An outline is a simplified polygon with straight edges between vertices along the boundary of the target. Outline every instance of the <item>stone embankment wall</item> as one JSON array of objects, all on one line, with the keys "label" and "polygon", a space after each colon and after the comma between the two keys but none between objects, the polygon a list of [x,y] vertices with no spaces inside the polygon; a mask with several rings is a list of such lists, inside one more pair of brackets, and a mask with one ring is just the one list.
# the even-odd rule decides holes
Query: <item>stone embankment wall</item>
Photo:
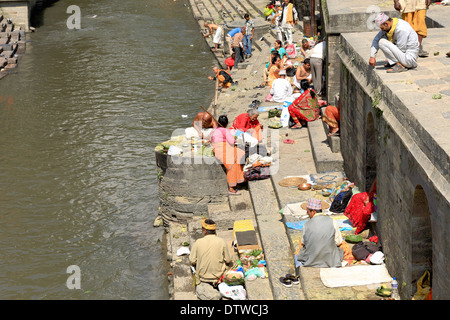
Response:
[{"label": "stone embankment wall", "polygon": [[[344,160],[344,168],[348,177],[358,185],[365,186],[367,191],[376,177],[377,181],[378,215],[377,232],[382,242],[388,268],[400,281],[400,292],[403,299],[410,299],[416,290],[417,281],[427,269],[432,271],[433,299],[448,299],[450,295],[449,266],[447,262],[450,252],[448,240],[450,203],[450,187],[449,156],[444,145],[439,144],[439,138],[430,134],[430,128],[425,128],[415,112],[417,104],[430,109],[433,101],[428,93],[422,92],[423,97],[428,95],[430,106],[415,98],[415,93],[406,93],[407,87],[401,87],[398,80],[388,83],[383,77],[385,70],[375,71],[367,64],[367,57],[356,49],[356,44],[362,42],[356,33],[341,37],[341,48],[338,52],[341,64],[340,80],[341,120],[341,150]],[[374,37],[373,31],[368,36]],[[440,125],[445,126],[441,119]]]}]

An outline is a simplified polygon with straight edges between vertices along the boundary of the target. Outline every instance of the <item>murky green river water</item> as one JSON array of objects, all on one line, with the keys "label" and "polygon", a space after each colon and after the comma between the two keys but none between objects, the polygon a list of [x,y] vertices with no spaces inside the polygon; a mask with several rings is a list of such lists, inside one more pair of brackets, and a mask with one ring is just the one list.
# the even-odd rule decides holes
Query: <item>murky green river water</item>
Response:
[{"label": "murky green river water", "polygon": [[[174,128],[187,127],[201,105],[208,106],[213,96],[214,83],[207,79],[214,61],[184,0],[104,0],[71,2],[59,0],[35,17],[36,33],[27,34],[27,49],[15,72],[0,80],[0,235],[0,299],[168,299],[166,253],[161,243],[164,230],[152,227],[158,211],[157,178],[153,149],[157,143],[169,139]],[[70,15],[65,10],[74,3],[81,8],[81,30],[68,30],[66,21]],[[66,282],[69,276],[67,267],[77,265],[81,273],[81,289],[67,289]]]}]

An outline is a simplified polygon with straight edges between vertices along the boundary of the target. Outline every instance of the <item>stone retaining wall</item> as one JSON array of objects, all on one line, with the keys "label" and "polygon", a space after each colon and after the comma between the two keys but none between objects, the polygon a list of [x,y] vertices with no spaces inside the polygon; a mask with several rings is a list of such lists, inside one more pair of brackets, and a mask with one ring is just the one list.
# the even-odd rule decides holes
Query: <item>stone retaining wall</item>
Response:
[{"label": "stone retaining wall", "polygon": [[383,246],[383,251],[387,258],[386,263],[391,274],[400,280],[400,292],[402,299],[410,299],[416,290],[416,281],[427,269],[432,271],[433,299],[448,299],[450,295],[449,266],[446,262],[450,253],[450,248],[448,243],[450,202],[450,195],[448,164],[448,154],[422,126],[411,112],[411,106],[404,103],[383,81],[374,71],[370,70],[365,57],[360,56],[354,49],[356,36],[350,39],[343,35],[341,39],[342,47],[338,54],[341,64],[340,80],[341,116],[341,151],[344,158],[344,170],[351,181],[368,189],[376,176],[377,181],[378,215],[377,230]]}]

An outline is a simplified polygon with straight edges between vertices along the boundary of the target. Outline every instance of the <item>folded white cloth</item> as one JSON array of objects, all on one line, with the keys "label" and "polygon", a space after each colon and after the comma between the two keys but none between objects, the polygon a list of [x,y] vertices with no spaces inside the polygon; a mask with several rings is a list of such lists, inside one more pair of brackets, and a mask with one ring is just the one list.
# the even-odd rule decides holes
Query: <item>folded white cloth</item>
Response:
[{"label": "folded white cloth", "polygon": [[258,160],[261,164],[265,165],[269,165],[272,163],[273,159],[272,157],[268,156],[263,156],[255,153],[249,156],[246,163],[243,168],[244,173],[245,172],[252,168],[253,164],[257,162]]}]

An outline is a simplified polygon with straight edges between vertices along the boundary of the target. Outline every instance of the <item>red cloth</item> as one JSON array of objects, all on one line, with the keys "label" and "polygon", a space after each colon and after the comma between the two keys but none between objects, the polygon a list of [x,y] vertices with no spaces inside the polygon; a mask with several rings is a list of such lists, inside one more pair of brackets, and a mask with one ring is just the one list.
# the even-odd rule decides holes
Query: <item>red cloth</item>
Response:
[{"label": "red cloth", "polygon": [[230,66],[228,67],[233,67],[235,63],[235,59],[231,57],[227,57],[229,58],[225,59],[225,65]]},{"label": "red cloth", "polygon": [[320,110],[318,100],[316,95],[313,99],[311,93],[311,88],[299,96],[288,108],[289,113],[294,119],[296,123],[295,118],[299,118],[301,120],[308,121],[313,121],[318,119],[320,114]]},{"label": "red cloth", "polygon": [[[374,210],[374,207],[372,199],[370,199],[368,192],[364,192],[353,195],[344,213],[348,218],[352,224],[356,229],[355,234],[361,233],[366,227],[367,223],[370,218],[371,214]],[[364,200],[369,198],[369,201],[367,205],[364,204]]]},{"label": "red cloth", "polygon": [[260,126],[260,124],[258,120],[251,121],[250,117],[247,113],[243,113],[236,117],[236,118],[233,123],[232,128],[245,132],[250,129],[254,129],[258,126]]}]

